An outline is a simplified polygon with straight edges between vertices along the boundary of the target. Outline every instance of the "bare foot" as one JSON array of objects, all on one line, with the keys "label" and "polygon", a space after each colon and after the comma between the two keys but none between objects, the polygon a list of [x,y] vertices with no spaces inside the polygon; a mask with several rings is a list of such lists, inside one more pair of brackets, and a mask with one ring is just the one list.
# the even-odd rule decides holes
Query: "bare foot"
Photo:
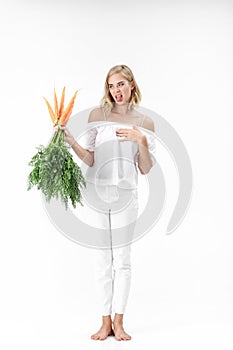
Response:
[{"label": "bare foot", "polygon": [[113,322],[114,327],[114,331],[116,340],[120,341],[123,340],[131,340],[131,336],[125,332],[125,331],[121,322]]},{"label": "bare foot", "polygon": [[91,339],[96,340],[104,340],[109,336],[113,336],[114,334],[114,332],[110,325],[105,325],[103,324],[97,333],[93,334],[91,337]]}]

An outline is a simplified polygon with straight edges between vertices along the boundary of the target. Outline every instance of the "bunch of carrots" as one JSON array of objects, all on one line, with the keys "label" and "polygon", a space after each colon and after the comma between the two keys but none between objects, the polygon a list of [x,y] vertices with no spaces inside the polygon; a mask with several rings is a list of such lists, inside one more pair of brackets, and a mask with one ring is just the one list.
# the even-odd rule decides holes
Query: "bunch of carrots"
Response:
[{"label": "bunch of carrots", "polygon": [[54,125],[64,125],[67,123],[70,116],[71,115],[74,104],[75,99],[78,92],[78,90],[75,92],[72,98],[67,106],[64,111],[65,93],[65,88],[66,90],[65,86],[62,91],[62,94],[60,102],[60,106],[58,106],[58,103],[57,96],[55,88],[54,89],[54,112],[48,101],[45,97],[43,97],[47,105],[51,119]]},{"label": "bunch of carrots", "polygon": [[[37,148],[38,152],[34,155],[29,163],[33,168],[28,177],[28,190],[35,186],[40,189],[48,202],[53,198],[59,199],[64,203],[66,210],[68,207],[69,199],[75,209],[77,202],[83,206],[80,188],[85,187],[86,183],[80,168],[73,160],[73,158],[64,139],[64,131],[59,128],[55,131],[51,140],[46,148],[41,145]],[[66,125],[71,115],[75,100],[78,91],[76,91],[66,108],[64,108],[65,96],[65,88],[64,86],[61,98],[59,106],[55,89],[54,90],[54,111],[50,104],[44,96],[44,99],[46,103],[54,126],[61,125]]]}]

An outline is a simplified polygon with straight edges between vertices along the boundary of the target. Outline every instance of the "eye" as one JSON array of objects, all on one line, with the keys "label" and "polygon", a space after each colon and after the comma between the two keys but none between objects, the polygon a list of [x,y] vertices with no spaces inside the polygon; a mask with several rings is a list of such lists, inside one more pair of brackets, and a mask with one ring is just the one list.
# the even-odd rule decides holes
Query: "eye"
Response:
[{"label": "eye", "polygon": [[117,85],[121,86],[124,86],[124,82],[122,82]]}]

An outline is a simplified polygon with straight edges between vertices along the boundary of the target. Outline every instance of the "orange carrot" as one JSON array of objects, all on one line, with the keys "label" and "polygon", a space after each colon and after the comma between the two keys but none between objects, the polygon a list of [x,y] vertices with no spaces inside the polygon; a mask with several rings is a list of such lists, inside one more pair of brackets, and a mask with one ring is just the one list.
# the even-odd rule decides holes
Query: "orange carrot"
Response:
[{"label": "orange carrot", "polygon": [[60,104],[59,112],[58,114],[58,118],[60,118],[63,112],[64,108],[65,93],[65,88],[64,86],[62,93]]},{"label": "orange carrot", "polygon": [[54,112],[57,119],[58,117],[58,104],[56,92],[54,87]]},{"label": "orange carrot", "polygon": [[49,103],[45,97],[43,97],[47,105],[49,112],[51,118],[54,124],[56,121],[56,117],[54,113],[52,108]]},{"label": "orange carrot", "polygon": [[74,104],[74,103],[78,90],[77,90],[70,101],[68,105],[62,114],[59,119],[59,125],[65,124],[68,120],[72,112],[72,111]]},{"label": "orange carrot", "polygon": [[64,126],[67,122],[72,112],[74,104],[74,101],[76,97],[77,91],[76,91],[74,95],[66,108],[61,117],[59,121],[60,126],[61,125],[64,124]]}]

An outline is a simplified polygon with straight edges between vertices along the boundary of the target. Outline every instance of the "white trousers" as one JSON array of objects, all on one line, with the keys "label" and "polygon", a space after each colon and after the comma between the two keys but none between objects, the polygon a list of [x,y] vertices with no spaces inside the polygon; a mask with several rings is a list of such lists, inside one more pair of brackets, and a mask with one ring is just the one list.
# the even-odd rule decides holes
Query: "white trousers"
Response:
[{"label": "white trousers", "polygon": [[94,265],[95,275],[96,295],[98,300],[99,311],[102,316],[111,315],[113,311],[119,314],[124,314],[126,309],[127,302],[130,290],[131,280],[131,245],[127,245],[126,247],[114,248],[111,250],[96,250],[95,253]]},{"label": "white trousers", "polygon": [[101,186],[98,188],[93,184],[88,183],[86,191],[87,197],[91,203],[88,211],[95,211],[93,217],[98,228],[102,228],[104,233],[103,238],[104,243],[109,242],[109,245],[102,248],[100,246],[92,251],[95,278],[96,292],[100,312],[102,316],[111,315],[113,312],[121,314],[125,313],[128,298],[130,289],[131,279],[131,244],[133,237],[134,230],[138,214],[138,196],[137,189],[124,189],[113,186]]}]

